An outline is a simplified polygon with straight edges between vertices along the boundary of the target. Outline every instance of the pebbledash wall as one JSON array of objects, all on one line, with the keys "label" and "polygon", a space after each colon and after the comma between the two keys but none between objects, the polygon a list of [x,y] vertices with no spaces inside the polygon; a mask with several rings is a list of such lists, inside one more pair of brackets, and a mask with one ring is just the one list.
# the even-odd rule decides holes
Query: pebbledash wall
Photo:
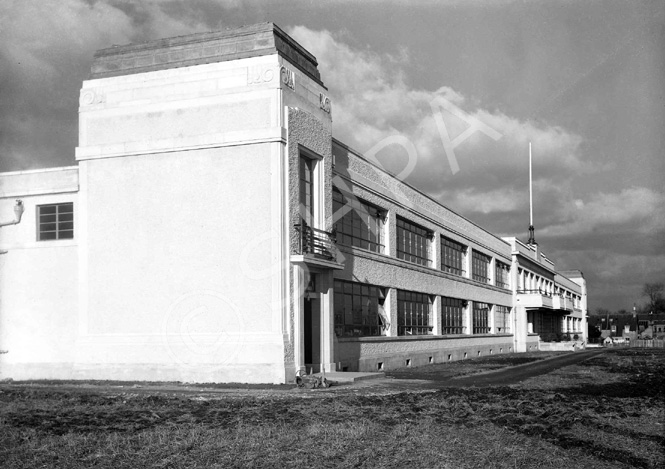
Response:
[{"label": "pebbledash wall", "polygon": [[[26,206],[21,223],[0,228],[0,301],[0,379],[116,379],[217,382],[292,382],[298,370],[370,371],[538,349],[541,329],[558,323],[557,332],[579,335],[578,345],[585,343],[586,287],[580,272],[557,273],[538,247],[496,237],[394,177],[332,137],[331,104],[313,56],[271,22],[227,31],[192,35],[102,50],[95,55],[90,79],[82,83],[79,112],[79,139],[75,166],[0,174],[0,222],[11,216],[15,198]],[[376,250],[342,235],[341,223],[355,223],[369,206],[381,214],[374,231],[382,246]],[[404,238],[396,226],[406,221],[426,232],[425,260],[417,264],[403,254]],[[443,238],[464,246],[463,270],[445,273],[440,257]],[[422,295],[424,324],[405,324],[403,293]],[[443,302],[451,297],[463,305],[454,334],[443,326],[447,319]],[[59,231],[69,223],[47,214],[72,203],[73,237]],[[342,287],[376,293],[365,304],[345,303]],[[487,260],[487,279],[473,279],[473,251]],[[474,304],[488,306],[483,326],[476,329]],[[334,189],[345,195],[345,213],[333,209]],[[495,278],[497,262],[508,267],[501,283]]]}]

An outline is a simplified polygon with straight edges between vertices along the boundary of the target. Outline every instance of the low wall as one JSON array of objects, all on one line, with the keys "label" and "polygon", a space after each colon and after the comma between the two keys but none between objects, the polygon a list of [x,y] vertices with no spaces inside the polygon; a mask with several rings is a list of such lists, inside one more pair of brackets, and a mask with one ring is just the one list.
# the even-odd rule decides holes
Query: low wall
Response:
[{"label": "low wall", "polygon": [[483,356],[513,352],[513,336],[509,334],[496,335],[468,336],[459,337],[433,336],[379,337],[352,337],[338,338],[336,344],[336,360],[339,371],[356,371],[367,372],[382,371],[400,368],[407,366],[420,366],[428,364],[454,361]]},{"label": "low wall", "polygon": [[567,341],[563,342],[539,342],[539,351],[572,351],[581,350],[585,348],[585,344],[580,341]]}]

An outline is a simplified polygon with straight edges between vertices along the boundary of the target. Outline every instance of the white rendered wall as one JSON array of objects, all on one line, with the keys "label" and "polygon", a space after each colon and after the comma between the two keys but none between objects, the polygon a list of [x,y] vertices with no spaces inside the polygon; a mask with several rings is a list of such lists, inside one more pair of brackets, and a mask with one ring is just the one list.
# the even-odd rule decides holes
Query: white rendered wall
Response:
[{"label": "white rendered wall", "polygon": [[[78,174],[76,168],[57,168],[48,170],[15,172],[0,174],[0,222],[8,222],[14,219],[13,207],[17,198],[22,200],[25,210],[20,224],[0,228],[0,250],[9,252],[0,256],[0,379],[58,378],[68,376],[73,364],[75,353],[74,344],[77,332],[78,250],[77,246],[78,200]],[[37,241],[37,205],[74,202],[74,240]]]},{"label": "white rendered wall", "polygon": [[76,153],[81,166],[82,235],[80,332],[75,369],[77,377],[214,382],[284,382],[282,307],[284,300],[280,277],[282,209],[273,196],[283,190],[282,162],[285,134],[282,123],[279,63],[276,55],[88,81],[82,87],[80,117],[80,145]]}]

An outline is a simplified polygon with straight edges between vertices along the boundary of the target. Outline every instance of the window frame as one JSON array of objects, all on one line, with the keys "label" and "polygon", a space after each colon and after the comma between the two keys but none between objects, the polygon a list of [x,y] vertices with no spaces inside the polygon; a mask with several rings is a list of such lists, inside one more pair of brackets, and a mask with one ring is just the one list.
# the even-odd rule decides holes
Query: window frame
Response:
[{"label": "window frame", "polygon": [[474,249],[472,252],[472,279],[479,282],[486,284],[490,284],[491,281],[490,276],[490,271],[491,257],[481,252]]},{"label": "window frame", "polygon": [[[430,295],[423,293],[404,290],[397,290],[397,314],[398,336],[433,335],[433,301]],[[418,311],[418,304],[422,309]]]},{"label": "window frame", "polygon": [[495,263],[495,286],[508,290],[510,290],[510,266],[503,262],[496,260]]},{"label": "window frame", "polygon": [[[501,305],[494,305],[494,317],[495,333],[505,333],[507,334],[511,332],[510,321],[510,312],[511,308],[507,306]],[[501,321],[497,320],[502,317]],[[499,326],[500,323],[503,327]],[[504,330],[499,330],[502,328]]]},{"label": "window frame", "polygon": [[489,317],[491,310],[491,305],[487,303],[474,301],[472,311],[472,331],[474,335],[486,334],[490,334]]},{"label": "window frame", "polygon": [[[38,242],[49,241],[70,240],[74,239],[74,202],[57,202],[59,203],[42,204],[36,206],[36,237]],[[54,209],[54,213],[44,213],[44,209],[50,209]],[[54,229],[44,229],[44,226],[54,225]],[[53,233],[55,237],[44,237],[48,233]],[[44,220],[53,216],[53,220]],[[64,207],[69,210],[63,210]],[[64,228],[68,226],[72,226],[69,228]]]},{"label": "window frame", "polygon": [[[336,337],[367,337],[382,336],[387,326],[379,311],[384,307],[385,295],[381,287],[374,285],[338,279],[334,279],[334,329]],[[360,307],[360,311],[356,311],[356,307]],[[351,308],[347,312],[347,306]]]},{"label": "window frame", "polygon": [[[316,192],[317,188],[316,183],[316,168],[318,160],[300,150],[298,164],[298,181],[299,185],[298,194],[298,211],[302,220],[310,227],[315,227],[316,209],[316,200],[317,202]],[[303,178],[303,172],[305,176],[310,176],[308,181],[307,177]],[[309,187],[309,194],[306,192]]]},{"label": "window frame", "polygon": [[[428,229],[401,217],[396,216],[396,257],[411,263],[428,267],[431,265],[431,241],[433,237],[433,232]],[[403,233],[407,233],[410,235],[405,237]],[[414,246],[414,240],[416,245]]]},{"label": "window frame", "polygon": [[441,316],[442,334],[447,335],[461,335],[465,333],[465,328],[464,324],[465,316],[465,303],[469,303],[465,300],[454,298],[441,296]]},{"label": "window frame", "polygon": [[466,268],[466,259],[468,251],[468,246],[441,235],[441,240],[440,244],[441,248],[441,262],[440,269],[444,272],[463,277],[467,277]]},{"label": "window frame", "polygon": [[348,211],[338,219],[335,225],[336,239],[338,243],[378,253],[385,253],[384,237],[385,219],[386,211],[352,195],[353,199],[349,200],[343,192],[336,187],[333,187],[333,215],[348,207]]}]

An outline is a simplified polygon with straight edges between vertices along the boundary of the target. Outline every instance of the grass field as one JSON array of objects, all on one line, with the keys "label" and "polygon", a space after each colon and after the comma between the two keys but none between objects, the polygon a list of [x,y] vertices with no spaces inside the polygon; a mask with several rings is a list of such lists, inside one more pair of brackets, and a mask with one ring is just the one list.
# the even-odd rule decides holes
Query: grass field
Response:
[{"label": "grass field", "polygon": [[[179,392],[153,392],[130,387],[82,387],[74,391],[53,386],[12,383],[0,385],[0,467],[151,467],[170,468],[193,467],[338,467],[563,468],[665,467],[665,396],[665,350],[650,349],[615,349],[588,361],[516,385],[481,389],[444,389],[432,392],[381,392],[369,385],[321,392],[281,387],[225,393],[188,394]],[[438,375],[457,376],[514,364],[507,356],[427,367]],[[512,355],[514,361],[529,358]]]}]

